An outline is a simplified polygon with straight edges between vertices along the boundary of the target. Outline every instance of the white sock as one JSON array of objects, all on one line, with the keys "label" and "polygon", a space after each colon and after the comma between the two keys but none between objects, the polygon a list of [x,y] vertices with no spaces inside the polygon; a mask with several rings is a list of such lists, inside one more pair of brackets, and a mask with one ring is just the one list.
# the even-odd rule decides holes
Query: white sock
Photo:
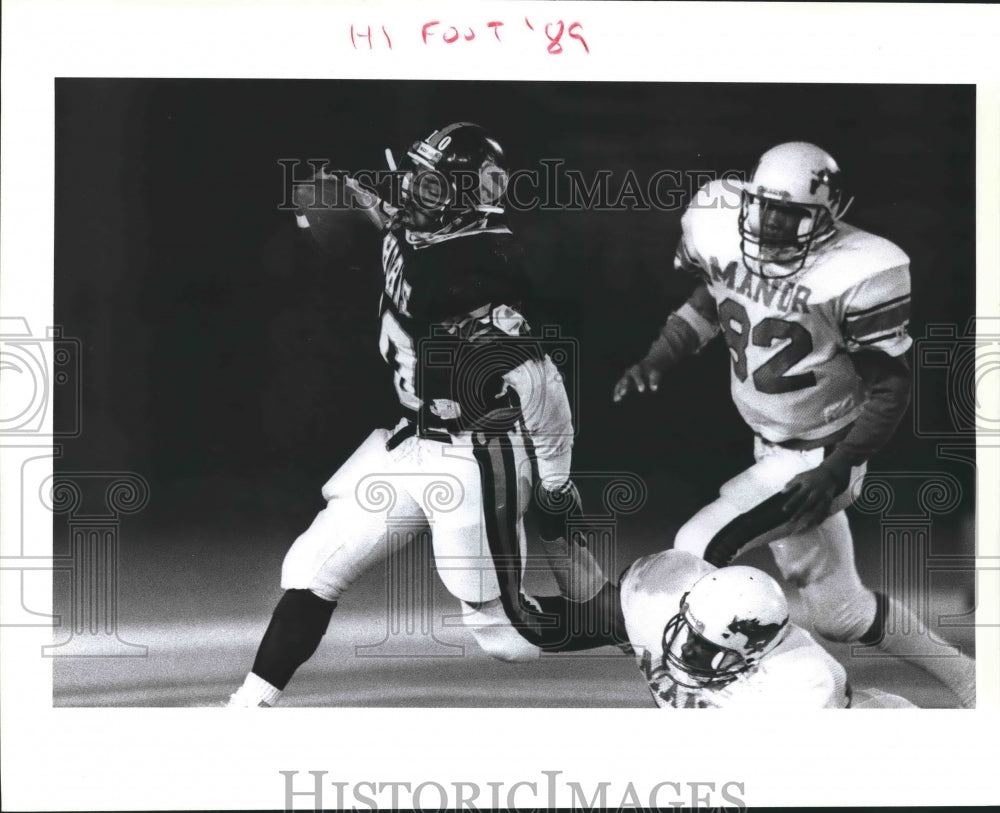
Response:
[{"label": "white sock", "polygon": [[281,696],[282,691],[276,688],[262,678],[251,672],[247,676],[243,684],[230,699],[229,706],[244,707],[271,707],[276,705]]}]

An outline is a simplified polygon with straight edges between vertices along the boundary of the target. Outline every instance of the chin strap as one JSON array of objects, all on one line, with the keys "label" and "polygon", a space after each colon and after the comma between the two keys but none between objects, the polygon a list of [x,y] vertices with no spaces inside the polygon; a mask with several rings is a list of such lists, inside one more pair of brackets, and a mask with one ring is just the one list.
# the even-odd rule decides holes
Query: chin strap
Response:
[{"label": "chin strap", "polygon": [[836,225],[846,214],[855,200],[855,196],[851,196],[844,205],[841,206],[836,213],[832,213],[833,220]]}]

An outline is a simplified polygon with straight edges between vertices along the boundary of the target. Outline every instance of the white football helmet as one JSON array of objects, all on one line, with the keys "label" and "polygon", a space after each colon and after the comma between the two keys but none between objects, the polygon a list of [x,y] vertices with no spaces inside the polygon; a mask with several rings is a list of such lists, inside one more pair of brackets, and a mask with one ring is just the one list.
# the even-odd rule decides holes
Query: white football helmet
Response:
[{"label": "white football helmet", "polygon": [[813,247],[833,234],[837,223],[847,211],[852,200],[844,201],[840,169],[832,157],[818,146],[804,142],[788,142],[774,147],[763,154],[750,177],[743,185],[739,226],[742,252],[747,269],[764,276],[779,278],[792,275],[801,269]]},{"label": "white football helmet", "polygon": [[666,625],[662,638],[663,660],[660,667],[673,681],[690,688],[715,687],[727,684],[752,667],[783,640],[789,629],[788,605],[783,591],[774,579],[759,569],[745,566],[728,566],[712,572],[699,579],[681,599],[679,612]]}]

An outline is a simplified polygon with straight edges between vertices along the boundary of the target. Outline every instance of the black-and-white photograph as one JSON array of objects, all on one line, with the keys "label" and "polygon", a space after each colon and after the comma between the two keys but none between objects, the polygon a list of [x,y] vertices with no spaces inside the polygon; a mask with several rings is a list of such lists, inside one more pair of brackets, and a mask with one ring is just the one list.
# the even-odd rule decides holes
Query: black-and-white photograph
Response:
[{"label": "black-and-white photograph", "polygon": [[4,4],[0,275],[0,763],[4,810],[621,810],[972,806],[997,802],[993,748],[1000,717],[1000,354],[1000,68],[994,56],[998,9],[988,4],[479,2],[434,4],[284,0],[131,3],[10,0]]},{"label": "black-and-white photograph", "polygon": [[79,429],[54,463],[54,550],[73,566],[56,572],[55,706],[328,706],[776,708],[969,708],[975,706],[973,529],[975,504],[975,94],[973,86],[899,85],[61,79],[56,82],[55,317],[80,376],[56,394],[56,421]]}]

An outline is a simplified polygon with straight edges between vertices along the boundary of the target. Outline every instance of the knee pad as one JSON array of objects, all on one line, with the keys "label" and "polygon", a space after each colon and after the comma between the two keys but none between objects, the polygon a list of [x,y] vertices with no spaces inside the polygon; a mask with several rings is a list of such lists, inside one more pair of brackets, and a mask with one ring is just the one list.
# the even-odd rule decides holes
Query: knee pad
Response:
[{"label": "knee pad", "polygon": [[823,590],[821,585],[812,584],[801,589],[803,596],[809,605],[815,631],[826,640],[841,643],[854,642],[871,633],[873,628],[877,626],[881,635],[881,625],[876,622],[876,598],[873,592],[864,587],[848,593],[831,590]]},{"label": "knee pad", "polygon": [[346,546],[328,543],[325,539],[344,533],[338,528],[336,515],[330,513],[330,507],[319,513],[312,526],[297,538],[286,554],[282,566],[280,584],[285,591],[301,590],[312,593],[326,601],[337,602],[367,566],[368,561],[363,552],[350,552]]},{"label": "knee pad", "polygon": [[678,530],[674,540],[673,549],[683,551],[702,558],[712,535],[695,520],[690,520]]}]

